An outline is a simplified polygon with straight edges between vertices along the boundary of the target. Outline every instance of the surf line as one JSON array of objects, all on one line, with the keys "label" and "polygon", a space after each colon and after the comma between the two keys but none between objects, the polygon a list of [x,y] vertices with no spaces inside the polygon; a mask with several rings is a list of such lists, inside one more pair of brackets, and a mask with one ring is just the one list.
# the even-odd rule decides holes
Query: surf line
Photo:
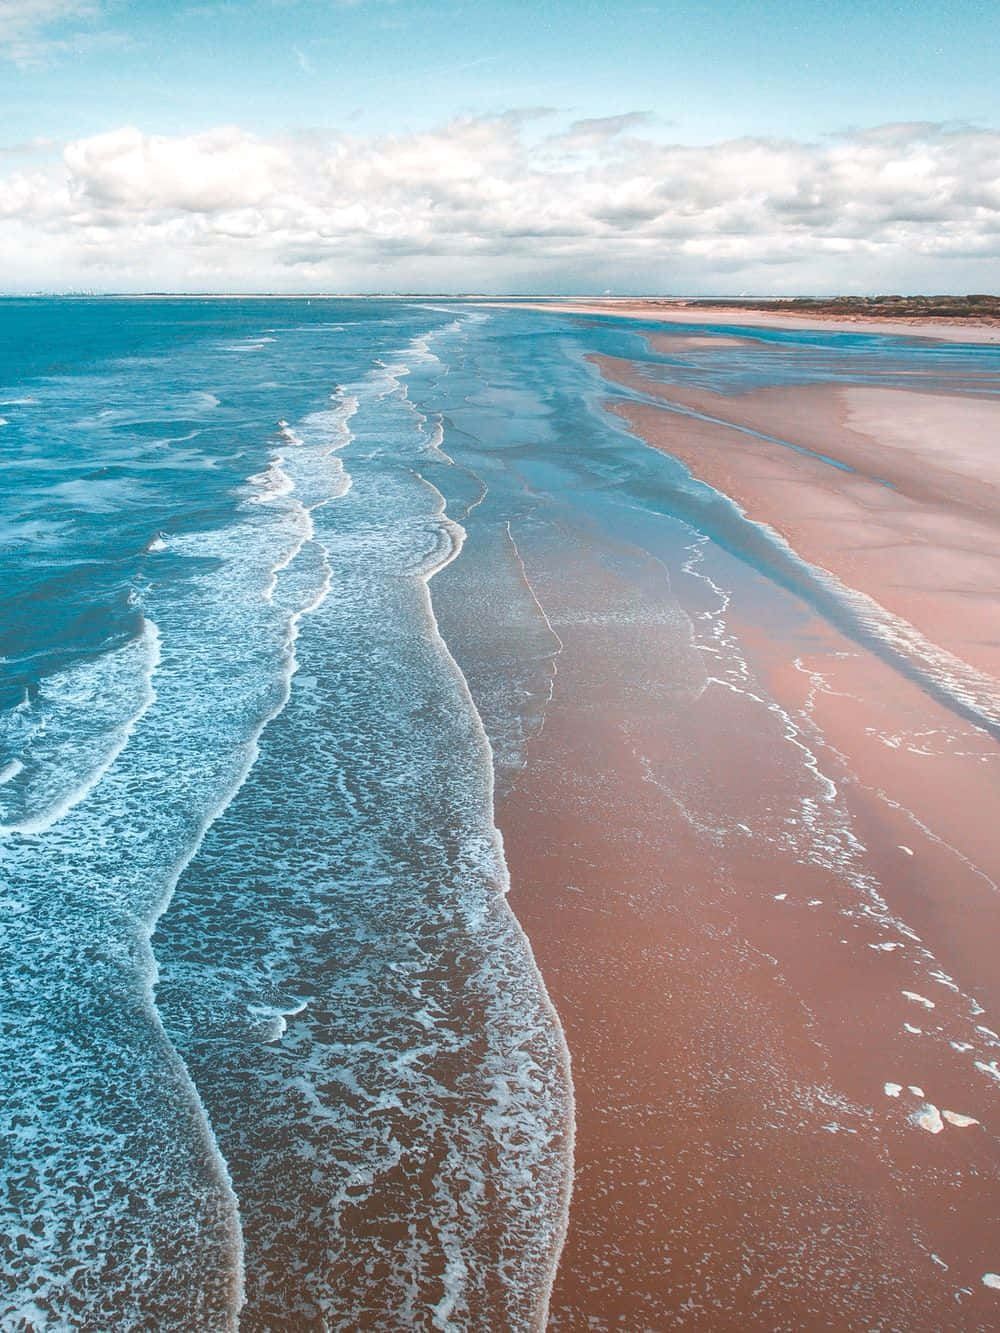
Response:
[{"label": "surf line", "polygon": [[[573,1183],[576,1128],[576,1112],[571,1055],[564,1029],[524,929],[509,904],[510,874],[501,832],[496,821],[495,768],[493,748],[465,676],[446,641],[436,616],[430,584],[433,577],[460,556],[466,539],[466,528],[447,515],[447,502],[441,491],[413,466],[410,473],[433,495],[434,519],[441,525],[448,544],[440,559],[428,558],[417,572],[429,628],[445,664],[450,668],[466,705],[481,752],[490,837],[500,878],[500,908],[535,982],[541,1016],[549,1021],[558,1050],[559,1069],[565,1094],[558,1131],[566,1147],[559,1196],[555,1201],[551,1244],[534,1319],[534,1333],[544,1333],[553,1289],[568,1230]],[[409,366],[394,364],[380,367],[385,377],[414,414],[420,434],[427,434],[428,420],[410,399],[404,379],[410,374]],[[422,359],[438,359],[427,345],[436,335],[434,331],[413,341],[409,350]],[[431,428],[427,453],[449,457],[442,448],[444,432]],[[561,653],[563,646],[524,573],[525,582]],[[463,322],[483,323],[483,316],[473,320],[457,321],[438,332],[444,334],[459,331]],[[524,572],[524,566],[508,525],[508,536]]]},{"label": "surf line", "polygon": [[[137,710],[112,733],[113,739],[106,753],[83,778],[72,791],[57,799],[42,811],[6,825],[0,823],[0,836],[20,835],[33,836],[44,833],[84,800],[98,784],[124,749],[139,722],[156,700],[156,693],[153,681],[161,659],[161,642],[158,626],[150,619],[143,617],[142,629],[137,637],[115,652],[123,654],[136,645],[143,655],[143,693]],[[13,770],[10,764],[4,770],[5,782],[13,779],[25,766],[15,758],[19,767]]]},{"label": "surf line", "polygon": [[[556,1209],[553,1242],[535,1321],[535,1333],[542,1333],[546,1326],[555,1279],[568,1231],[573,1184],[576,1128],[576,1110],[571,1055],[563,1026],[534,955],[529,938],[509,904],[510,874],[501,832],[496,822],[495,769],[493,749],[465,676],[453,655],[441,630],[434,610],[430,584],[434,576],[458,558],[464,545],[467,530],[446,515],[446,502],[442,492],[416,471],[415,476],[433,493],[438,510],[437,517],[452,539],[449,551],[439,562],[419,573],[430,628],[446,662],[452,669],[474,724],[476,736],[481,747],[488,806],[491,813],[489,834],[500,870],[502,907],[536,982],[542,1012],[551,1024],[559,1046],[560,1069],[566,1090],[566,1105],[562,1108],[563,1120],[559,1127],[566,1144],[566,1169]],[[562,642],[549,623],[544,609],[525,579],[540,612],[562,651]]]}]

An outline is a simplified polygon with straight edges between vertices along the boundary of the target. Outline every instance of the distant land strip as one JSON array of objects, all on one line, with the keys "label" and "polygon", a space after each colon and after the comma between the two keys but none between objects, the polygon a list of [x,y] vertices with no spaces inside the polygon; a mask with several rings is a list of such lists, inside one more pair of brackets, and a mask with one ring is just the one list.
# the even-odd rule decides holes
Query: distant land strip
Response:
[{"label": "distant land strip", "polygon": [[839,296],[831,298],[804,297],[763,299],[700,298],[683,300],[680,304],[705,308],[720,305],[732,308],[806,315],[827,315],[839,317],[921,318],[973,320],[990,324],[1000,322],[1000,296],[985,294],[915,296],[883,295],[869,297],[853,296]]}]

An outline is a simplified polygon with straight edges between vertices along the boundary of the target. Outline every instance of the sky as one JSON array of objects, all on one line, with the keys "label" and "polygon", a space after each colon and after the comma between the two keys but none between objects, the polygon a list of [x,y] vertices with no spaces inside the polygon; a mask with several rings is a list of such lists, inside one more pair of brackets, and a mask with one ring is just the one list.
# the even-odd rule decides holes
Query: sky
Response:
[{"label": "sky", "polygon": [[761,294],[902,291],[996,291],[1000,274],[1000,0],[425,0],[0,0],[0,291],[422,291]]}]

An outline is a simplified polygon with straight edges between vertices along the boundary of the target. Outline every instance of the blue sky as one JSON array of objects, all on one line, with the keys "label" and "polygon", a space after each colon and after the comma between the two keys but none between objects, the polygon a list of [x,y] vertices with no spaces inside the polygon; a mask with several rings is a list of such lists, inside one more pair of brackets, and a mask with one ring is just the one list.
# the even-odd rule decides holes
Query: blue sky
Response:
[{"label": "blue sky", "polygon": [[[7,138],[76,137],[128,122],[151,132],[185,132],[232,122],[262,133],[297,127],[348,125],[373,131],[406,131],[447,117],[535,106],[554,107],[577,118],[640,109],[653,113],[671,135],[689,143],[748,134],[811,136],[855,126],[902,120],[962,120],[1000,125],[1000,7],[995,0],[673,0],[507,0],[496,4],[385,0],[222,0],[200,4],[114,0],[102,6],[51,0],[52,21],[27,27],[23,61],[5,64],[0,104]],[[45,17],[45,0],[27,1],[22,10]],[[19,9],[19,0],[3,0],[0,9]]]},{"label": "blue sky", "polygon": [[[949,155],[965,154],[950,172],[952,192],[973,189],[970,171],[993,183],[993,135],[1000,131],[999,0],[638,0],[511,0],[493,4],[448,0],[207,0],[203,3],[152,3],[148,0],[0,0],[0,200],[5,176],[11,227],[34,208],[57,241],[51,257],[60,272],[73,270],[71,230],[88,242],[75,267],[94,270],[98,230],[165,228],[171,203],[154,171],[145,149],[101,139],[129,129],[157,142],[152,157],[168,156],[176,178],[183,144],[201,161],[200,137],[227,127],[259,145],[281,144],[292,156],[261,198],[232,198],[230,237],[285,219],[292,195],[302,205],[309,169],[328,170],[337,135],[350,139],[353,184],[364,171],[364,153],[413,159],[417,152],[448,152],[447,126],[494,125],[516,112],[517,148],[492,146],[491,155],[507,153],[504,181],[514,172],[510,152],[559,188],[569,172],[600,227],[591,240],[608,239],[609,219],[626,196],[619,278],[634,284],[643,267],[636,220],[663,185],[649,174],[675,169],[656,154],[657,146],[708,146],[739,196],[741,166],[718,146],[737,139],[771,145],[763,182],[754,176],[762,149],[749,150],[754,189],[723,218],[711,184],[703,181],[689,203],[722,238],[770,191],[777,219],[796,183],[774,184],[781,143],[810,146],[814,155],[886,124],[911,124],[911,141],[901,148],[905,189],[922,196],[904,205],[912,227],[947,185]],[[899,228],[906,218],[887,214],[872,223],[877,244],[897,248],[882,255],[886,271],[906,277],[905,249],[919,257],[929,246],[927,231],[908,243]],[[980,231],[963,239],[954,229],[941,277],[995,273],[996,254],[983,252]],[[550,224],[553,281],[584,286],[586,238],[566,249],[574,227]],[[557,136],[579,121],[630,116],[624,133],[606,135],[586,162],[575,139],[559,162]],[[101,162],[130,155],[131,193],[90,178],[94,155],[66,148],[99,139]],[[750,254],[738,282],[802,282],[801,265],[790,261],[780,275],[780,247],[776,255]],[[381,207],[379,263],[401,242],[386,219],[382,177],[358,201],[366,228]],[[711,260],[689,236],[676,276],[703,284],[711,274]],[[38,171],[90,210],[85,218],[39,201]],[[365,267],[361,251],[309,279],[358,278]],[[462,277],[475,278],[473,224],[462,214]],[[835,234],[867,262],[857,215]],[[833,260],[817,267],[817,286],[839,279]],[[913,282],[931,280],[934,263],[912,262]],[[546,276],[520,260],[510,282]],[[921,162],[930,151],[940,178],[932,189]],[[847,179],[829,208],[851,204]],[[431,252],[441,250],[433,226],[421,230]],[[732,276],[734,255],[723,240],[718,253]],[[674,177],[668,192],[677,218],[683,213]],[[901,167],[882,162],[880,177],[896,180]],[[800,231],[807,211],[799,190],[795,226]],[[399,279],[415,272],[410,245]],[[199,211],[174,200],[182,222]],[[486,170],[483,203],[497,192]],[[969,222],[977,207],[969,195],[963,206]],[[213,218],[226,211],[225,200],[213,200]],[[637,136],[648,148],[645,161],[634,147]],[[612,164],[609,144],[626,145]],[[647,235],[670,238],[673,224]],[[239,160],[252,172],[245,142]],[[947,208],[938,221],[959,221]]]}]

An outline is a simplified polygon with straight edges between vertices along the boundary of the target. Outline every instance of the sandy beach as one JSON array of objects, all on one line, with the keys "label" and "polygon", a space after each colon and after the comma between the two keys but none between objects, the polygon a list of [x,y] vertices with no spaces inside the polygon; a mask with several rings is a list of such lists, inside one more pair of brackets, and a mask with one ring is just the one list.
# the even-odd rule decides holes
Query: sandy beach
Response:
[{"label": "sandy beach", "polygon": [[[1000,679],[1000,647],[994,629],[1000,621],[1000,457],[994,443],[1000,436],[1000,401],[855,385],[768,389],[733,397],[663,384],[623,363],[600,359],[602,373],[710,419],[667,413],[642,403],[617,404],[614,409],[647,440],[685,463],[694,475],[733,498],[752,519],[776,529],[807,562],[827,570],[916,627],[927,638],[994,679]],[[829,466],[829,458],[851,470]],[[761,440],[747,430],[773,437]]]},{"label": "sandy beach", "polygon": [[[525,571],[562,644],[546,723],[499,815],[512,877],[511,897],[563,1022],[572,1056],[577,1105],[576,1174],[567,1242],[552,1298],[551,1329],[988,1329],[997,1316],[996,1295],[981,1279],[997,1269],[996,1024],[1000,995],[995,965],[1000,767],[993,738],[781,590],[758,583],[729,598],[720,586],[742,586],[734,561],[697,543],[672,588],[690,618],[699,681],[666,650],[655,603],[641,602],[583,545],[567,571],[556,572],[524,543]],[[779,532],[798,553],[918,628],[928,641],[969,664],[985,692],[996,689],[999,565],[995,401],[855,384],[770,389],[729,397],[665,383],[653,367],[600,358],[612,407],[635,432]],[[615,380],[719,420],[711,423],[612,395]],[[735,432],[727,422],[777,437],[774,442]]]}]

